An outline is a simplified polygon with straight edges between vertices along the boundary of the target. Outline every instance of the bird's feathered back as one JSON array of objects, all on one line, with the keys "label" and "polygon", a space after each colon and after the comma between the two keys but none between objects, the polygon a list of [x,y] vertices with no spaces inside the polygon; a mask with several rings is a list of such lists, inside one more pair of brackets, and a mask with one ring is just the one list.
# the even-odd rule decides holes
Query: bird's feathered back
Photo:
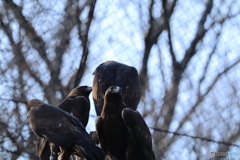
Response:
[{"label": "bird's feathered back", "polygon": [[122,111],[122,117],[126,125],[131,138],[126,155],[128,155],[127,156],[126,160],[155,160],[155,158],[154,154],[152,150],[152,137],[149,129],[146,123],[138,111],[134,111],[134,110],[128,108],[124,108]]}]

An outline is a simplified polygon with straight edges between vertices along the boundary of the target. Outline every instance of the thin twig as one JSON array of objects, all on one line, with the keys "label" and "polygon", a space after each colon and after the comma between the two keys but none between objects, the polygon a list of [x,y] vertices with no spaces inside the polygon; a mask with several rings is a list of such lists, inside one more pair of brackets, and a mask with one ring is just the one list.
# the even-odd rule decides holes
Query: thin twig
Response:
[{"label": "thin twig", "polygon": [[[167,9],[167,4],[168,4],[166,0],[162,0],[162,5],[164,12],[163,16],[164,14],[165,23],[167,28],[168,36],[169,49],[172,61],[173,66],[175,66],[177,63],[175,55],[173,48],[172,41],[171,29],[170,24],[170,20],[168,14],[169,11]],[[173,7],[174,9],[174,6]]]},{"label": "thin twig", "polygon": [[183,59],[181,63],[182,68],[185,69],[187,66],[192,57],[196,54],[196,47],[199,42],[201,42],[205,35],[207,31],[204,26],[207,19],[207,16],[210,14],[213,7],[213,0],[209,0],[207,4],[206,5],[205,11],[204,11],[202,16],[199,22],[198,21],[198,26],[196,34],[190,46],[187,50]]},{"label": "thin twig", "polygon": [[1,98],[0,96],[0,100],[8,101],[12,101],[18,103],[22,103],[27,104],[27,101],[14,99],[9,99]]},{"label": "thin twig", "polygon": [[[80,38],[82,42],[82,46],[83,50],[81,59],[79,65],[75,80],[74,87],[76,87],[78,86],[80,82],[86,67],[86,63],[89,52],[89,41],[88,36],[92,20],[93,20],[94,12],[95,8],[96,0],[93,0],[92,4],[90,5],[90,9],[88,15],[88,21],[86,23],[86,28],[83,34],[80,32],[82,31],[81,28],[79,28],[79,38]],[[78,18],[78,24],[80,25],[79,27],[81,27],[81,22]]]}]

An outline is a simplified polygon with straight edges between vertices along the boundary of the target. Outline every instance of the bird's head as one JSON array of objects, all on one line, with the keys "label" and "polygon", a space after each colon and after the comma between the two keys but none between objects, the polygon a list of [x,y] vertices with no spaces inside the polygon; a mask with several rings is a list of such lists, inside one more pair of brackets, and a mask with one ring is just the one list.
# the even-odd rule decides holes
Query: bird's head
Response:
[{"label": "bird's head", "polygon": [[105,62],[104,62],[99,65],[93,73],[94,76],[95,74],[95,73],[98,69],[99,67],[113,63],[117,62],[118,61],[110,60]]},{"label": "bird's head", "polygon": [[92,87],[86,86],[80,86],[75,88],[69,93],[68,97],[69,96],[87,96],[88,97],[92,90]]},{"label": "bird's head", "polygon": [[110,86],[107,90],[106,89],[105,96],[109,94],[118,94],[122,95],[122,88],[118,86]]},{"label": "bird's head", "polygon": [[111,86],[106,90],[105,95],[105,100],[109,101],[110,100],[112,99],[115,100],[117,99],[122,100],[122,88],[118,86]]},{"label": "bird's head", "polygon": [[27,106],[30,108],[28,109],[35,108],[39,107],[44,104],[44,102],[40,100],[36,99],[31,99],[33,100],[29,100],[27,103]]},{"label": "bird's head", "polygon": [[122,98],[122,91],[121,87],[117,86],[112,86],[108,88],[105,93],[103,109],[101,116],[102,117],[106,117],[115,115],[120,113],[121,115],[121,110],[123,109],[124,105]]}]

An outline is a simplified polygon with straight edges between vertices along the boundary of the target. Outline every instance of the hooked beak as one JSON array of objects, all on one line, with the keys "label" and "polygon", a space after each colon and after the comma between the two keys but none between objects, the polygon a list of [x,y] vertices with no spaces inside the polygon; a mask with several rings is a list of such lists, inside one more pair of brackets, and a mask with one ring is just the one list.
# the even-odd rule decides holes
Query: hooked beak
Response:
[{"label": "hooked beak", "polygon": [[112,89],[112,93],[122,93],[122,88],[118,86],[114,86]]},{"label": "hooked beak", "polygon": [[87,87],[86,90],[87,91],[91,92],[92,91],[92,87]]}]

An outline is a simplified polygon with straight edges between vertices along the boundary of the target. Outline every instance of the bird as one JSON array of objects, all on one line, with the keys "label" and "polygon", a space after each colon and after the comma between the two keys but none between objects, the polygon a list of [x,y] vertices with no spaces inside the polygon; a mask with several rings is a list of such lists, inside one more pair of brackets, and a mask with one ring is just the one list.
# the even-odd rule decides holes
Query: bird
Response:
[{"label": "bird", "polygon": [[146,123],[139,112],[137,111],[135,111],[129,108],[124,108],[121,113],[129,134],[130,135],[130,139],[128,148],[126,152],[126,159],[124,160],[155,160],[155,156],[153,151],[152,148],[152,137],[149,129]]},{"label": "bird", "polygon": [[86,86],[81,86],[73,89],[69,94],[58,106],[60,108],[65,111],[72,114],[82,122],[82,123],[86,128],[89,119],[90,105],[89,94],[91,93],[92,89],[92,87]]},{"label": "bird", "polygon": [[105,91],[111,86],[118,86],[122,88],[122,94],[123,100],[127,107],[136,110],[140,99],[141,94],[140,81],[139,76],[137,71],[134,67],[123,64],[116,61],[106,61],[98,66],[95,70],[93,74],[94,76],[92,87],[92,94],[95,107],[95,109],[97,116],[100,116],[103,107]]},{"label": "bird", "polygon": [[35,134],[40,137],[45,138],[50,142],[60,147],[60,150],[63,151],[67,148],[71,148],[76,154],[82,158],[87,158],[85,159],[91,160],[104,159],[105,156],[101,149],[94,145],[89,142],[90,137],[82,123],[75,117],[67,112],[64,111],[58,107],[45,103],[42,101],[37,99],[33,99],[27,102],[29,110],[27,115],[30,127]]},{"label": "bird", "polygon": [[104,98],[104,103],[102,111],[100,116],[97,117],[95,121],[96,129],[100,144],[103,150],[110,160],[125,160],[126,156],[126,152],[129,144],[128,140],[129,138],[129,134],[126,126],[122,118],[121,113],[124,108],[126,108],[126,106],[123,102],[122,94],[122,90],[121,87],[117,86],[110,86],[106,91]]},{"label": "bird", "polygon": [[[60,108],[65,111],[72,114],[82,122],[82,124],[83,124],[85,128],[88,122],[90,107],[89,94],[91,93],[92,89],[91,87],[87,86],[78,86],[80,87],[75,87],[68,95],[58,106]],[[57,154],[59,151],[58,147],[52,144],[50,146],[49,144],[45,138],[39,138],[37,146],[37,153],[41,160],[49,160],[49,156],[50,157],[54,160],[58,159],[57,158]]]}]

